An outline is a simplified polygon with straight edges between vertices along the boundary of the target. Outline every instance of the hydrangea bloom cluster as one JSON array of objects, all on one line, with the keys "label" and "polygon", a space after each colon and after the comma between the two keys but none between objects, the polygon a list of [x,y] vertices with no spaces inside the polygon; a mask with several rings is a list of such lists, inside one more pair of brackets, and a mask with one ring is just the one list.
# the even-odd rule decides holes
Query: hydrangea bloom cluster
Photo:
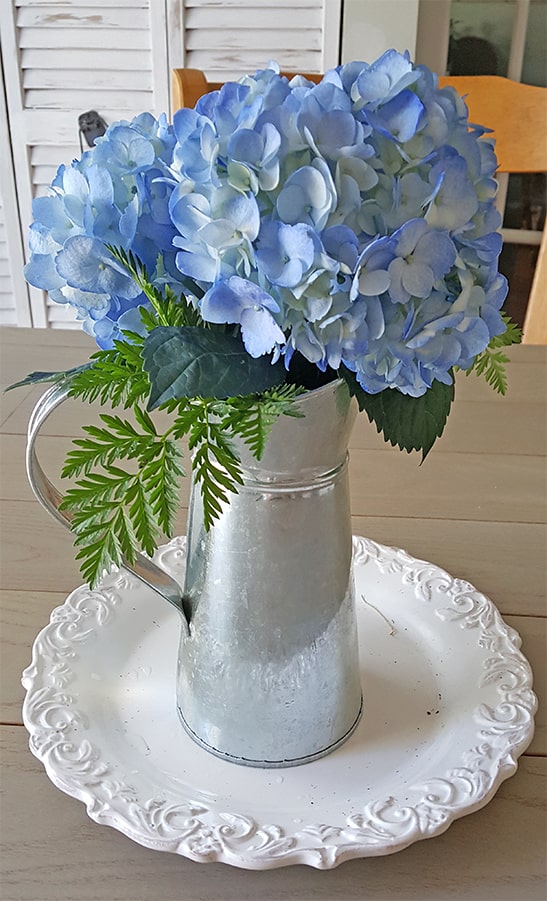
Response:
[{"label": "hydrangea bloom cluster", "polygon": [[501,246],[499,215],[494,206],[496,157],[485,129],[469,124],[465,103],[452,88],[439,89],[435,75],[393,50],[371,64],[354,62],[329,71],[317,86],[300,76],[287,80],[274,65],[203,97],[194,108],[177,111],[172,127],[147,115],[110,127],[97,146],[56,176],[52,195],[35,202],[27,280],[49,291],[52,299],[73,304],[103,347],[107,345],[143,300],[138,288],[106,251],[105,243],[131,250],[145,262],[156,284],[168,283],[192,294],[204,321],[238,327],[249,355],[283,357],[287,367],[296,351],[323,371],[348,367],[368,394],[392,388],[417,398],[437,380],[449,385],[453,366],[468,368],[493,337],[506,329],[500,313],[507,286],[496,265]]},{"label": "hydrangea bloom cluster", "polygon": [[143,113],[130,122],[120,122],[110,127],[94,148],[84,153],[81,159],[59,168],[48,195],[33,200],[34,221],[30,228],[29,245],[32,254],[25,270],[26,279],[32,284],[47,291],[54,302],[71,304],[75,309],[87,332],[94,335],[101,348],[112,346],[113,339],[121,336],[120,327],[133,327],[139,322],[138,307],[146,304],[146,298],[134,280],[110,254],[106,245],[120,247],[137,255],[149,269],[156,285],[168,281],[170,268],[180,277],[175,268],[175,249],[172,244],[175,231],[170,219],[168,203],[172,187],[164,178],[169,175],[175,141],[173,130],[163,115],[158,122],[151,114]]}]

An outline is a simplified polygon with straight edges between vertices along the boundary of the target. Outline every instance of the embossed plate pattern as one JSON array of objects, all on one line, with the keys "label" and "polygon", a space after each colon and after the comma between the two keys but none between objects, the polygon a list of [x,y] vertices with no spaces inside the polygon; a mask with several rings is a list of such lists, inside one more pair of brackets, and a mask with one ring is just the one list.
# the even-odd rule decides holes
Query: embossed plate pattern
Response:
[{"label": "embossed plate pattern", "polygon": [[[32,752],[42,761],[52,782],[66,793],[83,801],[92,820],[114,827],[145,847],[177,853],[197,861],[217,861],[258,870],[302,863],[326,870],[352,858],[393,853],[420,839],[441,834],[454,819],[486,805],[502,781],[515,771],[517,758],[531,741],[536,703],[529,664],[520,651],[520,636],[505,624],[492,602],[468,583],[454,578],[434,565],[362,538],[354,538],[354,560],[365,706],[362,721],[354,735],[333,754],[301,767],[267,770],[240,767],[207,754],[189,739],[177,719],[174,694],[179,625],[177,612],[145,586],[122,571],[105,578],[99,590],[78,589],[56,610],[35,641],[32,662],[22,675],[27,694],[23,711]],[[179,538],[159,549],[156,560],[180,580],[185,565],[185,539]]]}]

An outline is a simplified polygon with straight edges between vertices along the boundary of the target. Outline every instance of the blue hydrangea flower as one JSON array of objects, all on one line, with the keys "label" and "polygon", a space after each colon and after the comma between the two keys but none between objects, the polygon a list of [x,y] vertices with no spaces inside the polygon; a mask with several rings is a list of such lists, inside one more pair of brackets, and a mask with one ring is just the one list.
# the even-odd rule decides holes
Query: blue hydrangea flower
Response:
[{"label": "blue hydrangea flower", "polygon": [[261,270],[272,284],[292,288],[296,287],[301,283],[305,273],[310,269],[314,260],[315,252],[314,231],[308,225],[301,223],[291,225],[278,221],[269,220],[262,225],[259,236],[257,252],[257,262]]},{"label": "blue hydrangea flower", "polygon": [[59,168],[48,195],[34,200],[33,207],[34,221],[30,230],[30,258],[25,268],[25,276],[30,283],[48,292],[53,301],[72,306],[87,332],[95,336],[101,347],[109,347],[120,334],[118,321],[129,311],[145,304],[146,300],[140,289],[104,246],[113,245],[135,253],[147,267],[152,280],[163,276],[167,267],[173,273],[176,250],[172,242],[177,231],[169,216],[169,198],[176,182],[171,173],[175,136],[164,116],[157,120],[149,114],[142,114],[132,121],[114,124],[80,160]]},{"label": "blue hydrangea flower", "polygon": [[155,285],[191,293],[207,322],[239,332],[249,355],[284,356],[287,368],[296,352],[323,371],[348,366],[368,393],[392,389],[420,397],[435,381],[451,382],[453,366],[468,367],[493,336],[505,330],[500,311],[508,287],[496,268],[501,247],[499,215],[495,208],[495,152],[486,129],[469,124],[465,102],[452,88],[440,89],[435,74],[392,49],[370,64],[356,61],[333,68],[318,85],[298,76],[288,80],[274,63],[201,98],[195,108],[177,111],[172,125],[145,112],[130,122],[115,123],[82,159],[59,169],[49,196],[35,200],[27,278],[58,302],[71,304],[103,347],[126,325],[139,329],[137,309],[145,300],[105,249],[108,243],[131,251],[144,261]]},{"label": "blue hydrangea flower", "polygon": [[453,242],[445,232],[430,228],[424,219],[412,219],[395,232],[392,238],[395,256],[388,266],[388,273],[390,280],[389,293],[392,300],[401,303],[406,303],[412,296],[425,299],[430,295],[436,281],[446,275],[454,264],[456,259],[456,250]]}]

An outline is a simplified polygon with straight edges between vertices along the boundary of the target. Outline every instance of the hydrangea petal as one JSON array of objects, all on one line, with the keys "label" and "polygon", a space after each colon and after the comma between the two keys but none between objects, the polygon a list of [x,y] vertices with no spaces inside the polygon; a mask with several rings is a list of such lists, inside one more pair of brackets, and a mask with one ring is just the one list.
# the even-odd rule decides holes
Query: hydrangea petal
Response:
[{"label": "hydrangea petal", "polygon": [[240,323],[242,338],[247,351],[252,357],[257,358],[272,351],[276,344],[285,344],[285,335],[273,318],[270,312],[263,307],[248,307],[242,311]]}]

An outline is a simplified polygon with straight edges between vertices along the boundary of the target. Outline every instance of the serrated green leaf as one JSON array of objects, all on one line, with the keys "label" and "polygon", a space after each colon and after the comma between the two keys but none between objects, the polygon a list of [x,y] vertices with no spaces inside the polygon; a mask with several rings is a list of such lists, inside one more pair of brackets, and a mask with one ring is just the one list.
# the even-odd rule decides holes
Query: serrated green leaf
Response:
[{"label": "serrated green leaf", "polygon": [[148,410],[154,409],[173,398],[213,398],[224,399],[229,397],[259,393],[283,382],[285,378],[285,370],[281,361],[273,365],[267,357],[254,359],[248,354],[240,338],[223,332],[190,327],[158,327],[149,333],[145,341],[143,353],[144,367],[150,378],[151,388]]},{"label": "serrated green leaf", "polygon": [[144,467],[141,474],[143,486],[147,491],[152,509],[161,530],[167,535],[172,533],[179,504],[178,479],[186,474],[180,464],[182,453],[175,441],[166,441],[163,447],[163,452],[157,461]]},{"label": "serrated green leaf", "polygon": [[149,383],[147,375],[143,370],[140,349],[126,343],[117,341],[114,348],[104,351],[99,351],[92,356],[89,364],[74,373],[70,381],[69,392],[71,397],[80,398],[89,403],[99,400],[101,404],[111,403],[114,407],[121,404],[126,408],[146,398],[149,392]]},{"label": "serrated green leaf", "polygon": [[502,312],[501,316],[506,325],[506,331],[492,338],[485,350],[478,354],[470,368],[466,370],[466,376],[474,373],[478,376],[483,376],[488,384],[499,393],[505,395],[507,388],[507,381],[505,366],[509,362],[509,358],[501,349],[520,342],[522,338],[522,330],[512,321],[508,315]]},{"label": "serrated green leaf", "polygon": [[280,416],[285,415],[299,418],[303,416],[295,404],[295,400],[304,390],[290,384],[286,384],[266,392],[260,396],[254,397],[239,397],[230,399],[222,405],[218,404],[213,407],[214,412],[218,412],[225,430],[241,437],[247,445],[257,460],[262,458],[272,426]]},{"label": "serrated green leaf", "polygon": [[387,389],[377,394],[367,394],[358,383],[353,373],[343,367],[341,374],[347,382],[351,394],[356,397],[360,409],[366,412],[370,422],[374,422],[378,432],[382,432],[385,440],[405,451],[422,451],[422,462],[431,449],[435,441],[443,432],[454,396],[454,385],[446,385],[436,380],[423,396],[416,398],[402,394],[394,389]]},{"label": "serrated green leaf", "polygon": [[134,409],[135,417],[145,432],[152,436],[157,436],[157,430],[150,416],[147,411],[137,406]]},{"label": "serrated green leaf", "polygon": [[157,544],[160,534],[160,530],[151,504],[147,493],[140,480],[134,480],[134,491],[131,497],[131,502],[129,506],[129,515],[135,534],[136,540],[142,548],[147,554],[152,555]]},{"label": "serrated green leaf", "polygon": [[[147,430],[141,435],[133,425],[115,415],[103,414],[103,426],[86,426],[87,434],[68,455],[64,470],[64,474],[84,473],[73,487],[68,489],[61,506],[70,512],[82,574],[93,586],[110,564],[121,565],[124,558],[130,563],[134,560],[137,546],[152,554],[162,534],[171,537],[179,502],[178,479],[183,472],[180,461],[182,454],[175,441],[165,435],[152,434]],[[128,472],[118,464],[129,456],[132,461],[132,471]],[[144,414],[140,419],[143,425],[149,430],[148,415]]]}]

